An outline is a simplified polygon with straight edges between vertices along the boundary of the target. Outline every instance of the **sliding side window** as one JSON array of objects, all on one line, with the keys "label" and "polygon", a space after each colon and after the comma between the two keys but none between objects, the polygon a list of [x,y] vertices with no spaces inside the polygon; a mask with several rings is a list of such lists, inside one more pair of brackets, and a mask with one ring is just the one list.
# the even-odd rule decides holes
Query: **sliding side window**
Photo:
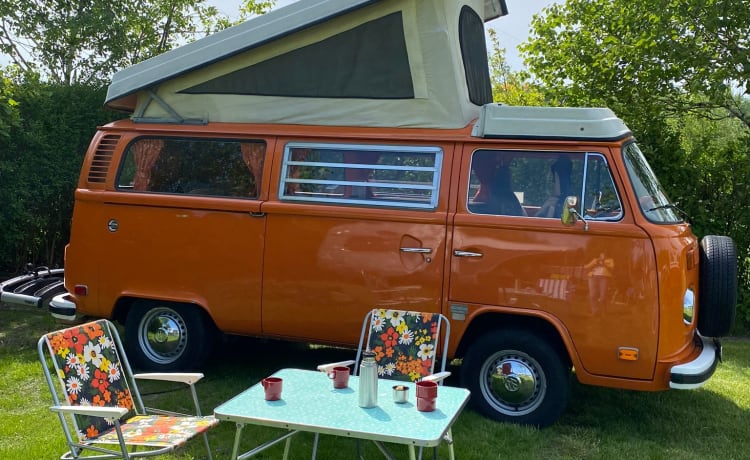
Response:
[{"label": "sliding side window", "polygon": [[282,168],[279,195],[282,200],[315,202],[327,204],[346,204],[368,206],[382,206],[404,208],[435,209],[437,205],[443,154],[441,149],[434,147],[416,147],[291,143],[286,146]]}]

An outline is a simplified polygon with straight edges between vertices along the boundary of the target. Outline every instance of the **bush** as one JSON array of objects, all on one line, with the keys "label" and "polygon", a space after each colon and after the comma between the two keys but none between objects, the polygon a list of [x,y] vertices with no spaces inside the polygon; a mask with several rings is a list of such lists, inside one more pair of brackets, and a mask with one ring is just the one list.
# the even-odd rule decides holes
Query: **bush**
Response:
[{"label": "bush", "polygon": [[18,273],[27,262],[54,267],[62,266],[64,246],[68,240],[74,193],[83,157],[97,126],[117,118],[117,114],[105,111],[102,106],[107,88],[84,86],[65,86],[40,83],[36,81],[26,81],[13,87],[13,98],[17,103],[20,121],[9,128],[7,137],[0,137],[0,220],[0,273]]}]

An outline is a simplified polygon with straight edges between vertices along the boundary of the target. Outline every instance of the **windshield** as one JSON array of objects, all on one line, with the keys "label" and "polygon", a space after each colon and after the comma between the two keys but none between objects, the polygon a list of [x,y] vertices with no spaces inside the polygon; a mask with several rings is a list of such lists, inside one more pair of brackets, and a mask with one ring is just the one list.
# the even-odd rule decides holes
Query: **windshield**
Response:
[{"label": "windshield", "polygon": [[642,153],[634,142],[624,147],[624,158],[626,167],[641,210],[649,221],[660,223],[676,223],[683,221],[676,206],[670,202]]}]

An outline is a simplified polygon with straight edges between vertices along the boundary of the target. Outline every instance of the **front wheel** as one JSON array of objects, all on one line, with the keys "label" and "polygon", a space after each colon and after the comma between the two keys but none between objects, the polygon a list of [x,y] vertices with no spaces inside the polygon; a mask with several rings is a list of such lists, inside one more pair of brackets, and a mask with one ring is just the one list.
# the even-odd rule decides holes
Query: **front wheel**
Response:
[{"label": "front wheel", "polygon": [[546,427],[555,422],[564,411],[568,400],[570,388],[570,369],[555,349],[544,339],[530,332],[502,330],[488,333],[471,345],[463,361],[461,373],[463,386],[472,391],[472,403],[479,412],[494,420],[538,427]]},{"label": "front wheel", "polygon": [[126,318],[125,329],[126,347],[129,358],[137,368],[144,370],[166,372],[197,369],[202,365],[211,351],[212,325],[201,309],[195,306],[149,301],[137,301]]}]

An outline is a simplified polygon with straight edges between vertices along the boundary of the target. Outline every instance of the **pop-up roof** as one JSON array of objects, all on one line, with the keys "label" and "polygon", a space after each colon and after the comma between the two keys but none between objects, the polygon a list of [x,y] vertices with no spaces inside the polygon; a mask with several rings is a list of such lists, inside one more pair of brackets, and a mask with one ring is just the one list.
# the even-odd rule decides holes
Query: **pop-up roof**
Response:
[{"label": "pop-up roof", "polygon": [[483,22],[507,13],[504,0],[303,0],[158,56],[116,73],[108,90],[106,107],[132,112],[135,121],[280,123],[293,124],[452,128],[463,127],[478,116],[480,107],[492,100]]}]

